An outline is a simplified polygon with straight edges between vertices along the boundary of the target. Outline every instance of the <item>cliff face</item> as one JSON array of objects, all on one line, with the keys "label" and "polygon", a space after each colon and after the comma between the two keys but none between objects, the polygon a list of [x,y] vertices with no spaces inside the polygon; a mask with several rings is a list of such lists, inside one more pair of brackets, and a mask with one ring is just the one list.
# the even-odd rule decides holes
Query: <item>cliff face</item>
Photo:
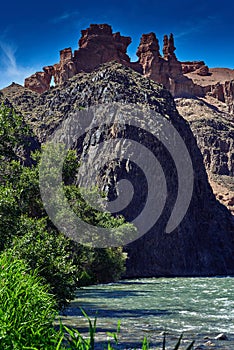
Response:
[{"label": "cliff face", "polygon": [[[203,92],[201,96],[209,98],[213,96],[212,104],[219,106],[220,102],[225,104],[227,107],[226,112],[233,114],[234,112],[234,70],[226,68],[210,68],[209,73],[205,76],[201,76],[200,72],[204,67],[204,66],[199,69],[186,73],[185,76],[192,80],[197,87],[198,85],[202,88]],[[197,94],[195,93],[192,95],[197,96]]]},{"label": "cliff face", "polygon": [[209,103],[207,99],[184,99],[176,99],[176,103],[179,113],[189,122],[194,135],[196,138],[199,146],[204,156],[204,162],[207,170],[215,174],[230,176],[234,176],[234,120],[231,114],[223,112]]},{"label": "cliff face", "polygon": [[[89,171],[101,168],[94,179],[97,185],[107,193],[109,199],[115,199],[118,194],[117,184],[120,179],[127,179],[132,183],[134,190],[134,195],[130,204],[121,212],[131,222],[144,208],[148,193],[148,187],[145,174],[129,160],[122,156],[129,147],[124,140],[130,139],[142,145],[154,155],[162,166],[165,175],[167,188],[167,196],[164,208],[160,217],[150,230],[142,237],[126,246],[129,258],[127,264],[127,277],[153,276],[234,274],[234,224],[230,212],[216,200],[208,181],[202,157],[194,137],[186,121],[179,115],[171,94],[161,86],[146,78],[123,65],[110,63],[102,66],[96,71],[89,73],[80,73],[58,86],[40,95],[34,93],[27,90],[12,98],[12,102],[17,109],[28,111],[26,117],[31,123],[41,142],[45,142],[57,126],[64,122],[65,126],[67,118],[75,112],[89,106],[117,102],[125,105],[134,104],[143,108],[148,107],[156,113],[155,122],[157,126],[154,133],[149,134],[146,129],[147,124],[152,124],[152,118],[144,119],[140,113],[136,113],[135,117],[140,128],[118,128],[118,119],[116,113],[102,114],[98,115],[98,128],[95,120],[91,120],[87,131],[83,138],[74,144],[78,151],[81,161],[87,165],[79,180],[84,183],[90,178]],[[165,233],[166,226],[175,204],[179,189],[178,182],[178,174],[175,169],[175,160],[155,135],[161,132],[160,118],[164,119],[179,132],[189,152],[192,161],[194,172],[194,190],[188,211],[180,225],[171,233]],[[152,49],[156,58],[158,49],[154,37],[150,38],[146,37],[143,41],[139,53],[142,58],[145,50]],[[100,142],[104,142],[100,152],[95,148]],[[111,162],[108,162],[110,155],[114,156]],[[159,185],[156,180],[153,190]],[[147,170],[152,169],[149,163]],[[165,50],[165,55],[170,54]],[[155,202],[155,208],[159,204]]]},{"label": "cliff face", "polygon": [[177,108],[179,112],[189,123],[195,137],[196,137],[198,145],[203,155],[204,164],[207,170],[210,182],[218,200],[226,206],[234,215],[234,185],[233,181],[234,171],[234,122],[233,115],[228,112],[228,106],[222,102],[217,103],[216,99],[212,97],[208,97],[201,99],[184,99],[182,98],[176,99]]}]

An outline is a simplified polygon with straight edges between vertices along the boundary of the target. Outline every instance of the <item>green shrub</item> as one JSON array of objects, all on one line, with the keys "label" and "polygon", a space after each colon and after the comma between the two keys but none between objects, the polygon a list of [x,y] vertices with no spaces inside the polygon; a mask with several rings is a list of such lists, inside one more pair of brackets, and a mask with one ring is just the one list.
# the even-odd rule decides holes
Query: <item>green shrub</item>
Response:
[{"label": "green shrub", "polygon": [[1,139],[0,146],[0,159],[18,159],[17,153],[20,153],[29,142],[31,133],[22,116],[18,115],[14,110],[7,107],[1,104],[0,109],[0,141]]},{"label": "green shrub", "polygon": [[69,250],[71,244],[68,238],[54,231],[47,232],[46,220],[42,219],[38,220],[26,217],[20,217],[20,231],[17,236],[13,241],[12,250],[13,255],[19,259],[26,261],[29,267],[34,270],[36,269],[38,273],[49,286],[49,291],[54,295],[57,302],[58,308],[62,308],[67,304],[68,300],[72,299],[75,291],[78,285],[78,273],[77,268],[74,263],[73,259]]}]

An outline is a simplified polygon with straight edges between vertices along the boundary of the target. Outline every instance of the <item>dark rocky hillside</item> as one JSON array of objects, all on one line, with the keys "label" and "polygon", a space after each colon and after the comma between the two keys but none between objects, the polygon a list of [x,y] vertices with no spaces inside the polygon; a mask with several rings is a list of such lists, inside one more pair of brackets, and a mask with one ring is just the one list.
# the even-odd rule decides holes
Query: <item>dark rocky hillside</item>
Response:
[{"label": "dark rocky hillside", "polygon": [[[216,200],[209,183],[202,156],[188,123],[179,115],[173,98],[169,92],[160,85],[146,78],[129,68],[117,63],[109,63],[90,73],[80,73],[67,80],[62,84],[41,94],[36,93],[15,84],[3,90],[2,100],[8,99],[16,109],[22,113],[32,126],[40,142],[45,142],[58,126],[74,113],[92,105],[118,102],[124,104],[134,104],[142,108],[150,107],[159,116],[163,117],[179,132],[187,147],[191,158],[194,172],[194,187],[193,194],[188,211],[180,225],[171,233],[165,233],[166,226],[176,201],[178,189],[178,177],[172,157],[154,136],[145,131],[145,122],[140,115],[135,116],[141,128],[128,128],[124,130],[118,127],[118,120],[115,115],[99,115],[99,125],[106,123],[106,128],[101,127],[92,129],[94,121],[90,121],[90,131],[76,144],[81,161],[92,168],[94,164],[103,168],[101,173],[97,174],[96,182],[100,188],[106,190],[109,198],[113,199],[116,195],[115,185],[120,179],[126,178],[133,184],[134,190],[133,200],[124,212],[127,219],[132,220],[143,208],[147,195],[147,185],[143,174],[134,164],[130,164],[122,157],[127,147],[124,141],[119,144],[120,149],[108,147],[108,142],[103,147],[101,153],[97,153],[93,147],[102,141],[111,141],[118,139],[134,139],[137,143],[142,144],[154,154],[162,166],[166,179],[168,193],[164,209],[158,221],[144,236],[126,246],[129,257],[127,264],[127,277],[158,276],[215,275],[234,274],[234,226],[233,217],[227,209]],[[111,153],[120,157],[104,166]],[[83,182],[90,177],[87,171],[82,178]],[[159,125],[160,118],[156,118],[155,123]],[[160,128],[154,134],[160,133]],[[113,131],[115,124],[117,128]]]}]

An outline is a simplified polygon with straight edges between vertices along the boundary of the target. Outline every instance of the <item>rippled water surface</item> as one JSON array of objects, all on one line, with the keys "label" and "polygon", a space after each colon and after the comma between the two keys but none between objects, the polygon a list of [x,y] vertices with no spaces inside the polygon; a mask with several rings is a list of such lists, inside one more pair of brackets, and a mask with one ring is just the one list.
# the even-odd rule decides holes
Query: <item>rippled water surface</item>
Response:
[{"label": "rippled water surface", "polygon": [[[86,324],[81,315],[80,306],[92,317],[97,313],[99,334],[100,339],[105,339],[107,331],[114,331],[119,320],[121,320],[121,338],[123,342],[137,346],[135,340],[142,340],[144,336],[151,340],[151,344],[158,345],[162,337],[161,332],[166,330],[170,341],[175,343],[176,338],[183,331],[185,339],[197,339],[199,344],[210,342],[220,349],[234,349],[234,278],[229,277],[225,278],[160,278],[132,280],[128,280],[113,284],[93,286],[84,288],[77,292],[77,297],[66,310],[64,320],[67,324],[76,326],[82,330]],[[229,341],[224,342],[215,341],[215,336],[221,332],[227,333]]]}]

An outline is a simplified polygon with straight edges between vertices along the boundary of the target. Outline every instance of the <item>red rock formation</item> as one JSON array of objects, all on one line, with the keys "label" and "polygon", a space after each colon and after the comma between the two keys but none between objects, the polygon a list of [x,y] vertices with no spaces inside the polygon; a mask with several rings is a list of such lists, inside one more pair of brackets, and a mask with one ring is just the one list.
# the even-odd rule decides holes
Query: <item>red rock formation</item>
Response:
[{"label": "red rock formation", "polygon": [[43,71],[49,75],[51,76],[54,75],[54,67],[52,66],[45,66],[47,67],[43,67]]},{"label": "red rock formation", "polygon": [[87,29],[82,31],[82,36],[79,41],[79,45],[80,49],[74,52],[74,59],[76,63],[77,71],[80,72],[80,71],[91,72],[101,64],[112,61],[116,61],[122,63],[126,65],[130,65],[130,57],[126,54],[127,48],[131,42],[131,38],[127,37],[121,36],[119,32],[113,34],[110,26],[105,24],[102,25],[92,25]]},{"label": "red rock formation", "polygon": [[166,35],[164,35],[163,44],[164,42],[163,49],[163,56],[166,60],[168,57],[168,36]]},{"label": "red rock formation", "polygon": [[25,79],[25,87],[29,89],[38,93],[42,93],[50,88],[51,77],[52,77],[51,75],[45,72],[36,72],[36,73],[29,77]]},{"label": "red rock formation", "polygon": [[[52,66],[43,67],[44,72],[37,72],[30,77],[25,79],[25,87],[37,92],[41,93],[49,89],[52,76],[56,85],[60,85],[68,79],[80,72],[91,72],[101,64],[112,61],[116,61],[131,68],[149,78],[164,85],[175,96],[204,96],[208,93],[221,101],[227,102],[232,112],[234,108],[234,91],[233,82],[229,81],[222,82],[216,81],[206,85],[202,84],[200,76],[209,78],[212,74],[203,61],[179,62],[176,57],[175,52],[174,38],[172,34],[164,36],[163,45],[163,57],[160,53],[159,43],[155,33],[143,34],[137,52],[139,59],[137,62],[131,62],[129,57],[126,52],[131,41],[130,37],[121,36],[120,33],[113,33],[111,27],[106,24],[92,24],[86,30],[82,30],[82,35],[79,41],[79,49],[72,52],[72,48],[66,48],[60,51],[60,62]],[[198,76],[197,80],[193,78]]]},{"label": "red rock formation", "polygon": [[226,102],[230,113],[234,114],[234,80],[230,80],[232,81],[226,81],[224,84],[224,90],[225,102]]},{"label": "red rock formation", "polygon": [[174,39],[172,34],[164,37],[163,58],[161,55],[158,40],[154,33],[147,34],[143,35],[137,53],[139,60],[138,62],[130,62],[130,58],[127,54],[127,48],[131,42],[131,38],[127,37],[121,36],[119,32],[113,34],[111,27],[106,24],[97,25],[93,24],[85,30],[82,30],[82,36],[79,42],[79,49],[75,51],[74,56],[70,47],[60,51],[60,62],[53,66],[45,67],[43,72],[47,73],[43,82],[44,73],[42,72],[27,78],[25,82],[26,86],[40,93],[47,90],[50,85],[50,80],[53,75],[56,86],[62,83],[76,74],[83,71],[87,72],[91,72],[101,64],[112,61],[116,61],[128,66],[149,78],[161,83],[172,92],[173,95],[181,94],[184,90],[187,95],[191,88],[191,81],[183,76],[181,64],[177,59],[175,53]]},{"label": "red rock formation", "polygon": [[79,49],[75,51],[73,56],[71,47],[60,51],[60,62],[53,66],[45,67],[43,72],[38,72],[25,80],[25,86],[37,92],[41,93],[49,89],[52,76],[54,76],[54,81],[56,85],[62,84],[62,83],[76,74],[83,71],[87,72],[91,72],[101,64],[111,61],[116,61],[123,64],[128,65],[139,71],[140,69],[139,65],[135,63],[130,64],[130,57],[126,54],[127,48],[131,42],[131,38],[127,37],[121,36],[119,32],[113,34],[110,26],[106,24],[99,25],[93,24],[87,29],[82,31],[82,36],[79,42]]},{"label": "red rock formation", "polygon": [[142,67],[142,71],[143,75],[161,83],[165,85],[168,83],[168,79],[165,73],[165,67],[162,66],[165,65],[165,60],[161,57],[159,49],[159,44],[155,34],[153,32],[148,34],[143,34],[141,38],[140,44],[137,51],[137,55],[139,58],[139,63]]},{"label": "red rock formation", "polygon": [[208,76],[209,74],[209,70],[208,66],[204,65],[203,65],[198,69],[197,70],[197,74],[201,76]]},{"label": "red rock formation", "polygon": [[217,84],[213,86],[214,85],[209,86],[210,90],[209,95],[210,95],[214,97],[220,101],[226,103],[226,104],[228,107],[228,112],[230,113],[234,113],[234,80],[230,80],[232,81],[226,81],[222,83],[217,83]]},{"label": "red rock formation", "polygon": [[73,57],[72,50],[71,48],[66,48],[60,51],[60,61],[57,65],[56,63],[53,67],[54,69],[53,77],[54,75],[54,81],[56,85],[62,84],[63,82],[77,74],[77,71],[75,61]]},{"label": "red rock formation", "polygon": [[54,66],[44,67],[44,72],[40,72],[26,79],[25,86],[40,93],[45,91],[49,88],[51,77],[54,76],[54,81],[57,86],[76,74],[83,71],[87,72],[91,72],[101,64],[112,61],[116,61],[128,66],[149,78],[162,84],[171,91],[173,95],[187,94],[191,93],[191,85],[193,85],[191,80],[183,76],[181,63],[177,59],[175,53],[174,39],[172,33],[168,38],[167,34],[164,38],[163,57],[161,55],[158,40],[154,33],[144,34],[141,39],[140,45],[137,52],[139,58],[138,62],[130,62],[130,58],[127,54],[127,48],[131,42],[131,38],[122,36],[118,33],[113,33],[111,27],[106,24],[97,25],[93,24],[85,30],[82,30],[82,36],[79,42],[79,49],[75,51],[74,56],[70,47],[60,51],[60,62]]},{"label": "red rock formation", "polygon": [[172,57],[176,58],[174,51],[176,50],[175,46],[174,45],[174,38],[172,32],[169,37],[169,40],[167,35],[164,35],[164,37],[163,44],[164,42],[163,49],[163,54],[165,59],[169,59],[167,58]]},{"label": "red rock formation", "polygon": [[164,85],[175,96],[182,94],[191,95],[191,91],[194,85],[191,79],[189,79],[183,76],[181,64],[177,59],[175,53],[174,39],[172,33],[169,38],[169,40],[167,35],[164,36],[163,57],[161,56],[158,41],[154,33],[144,34],[141,39],[140,45],[138,48],[137,55],[139,58],[139,63],[142,67],[142,74],[151,79]]},{"label": "red rock formation", "polygon": [[196,71],[197,70],[206,64],[205,63],[204,61],[187,61],[185,62],[181,62],[182,67],[182,71],[184,75],[185,74]]},{"label": "red rock formation", "polygon": [[169,37],[168,44],[168,56],[175,57],[175,53],[174,52],[176,49],[174,45],[174,38],[172,32]]},{"label": "red rock formation", "polygon": [[66,48],[60,51],[60,62],[62,63],[66,61],[72,60],[73,56],[72,53],[72,49],[70,48]]},{"label": "red rock formation", "polygon": [[219,83],[216,83],[218,84],[212,86],[211,84],[210,89],[211,90],[209,95],[211,95],[211,96],[216,98],[217,99],[222,102],[225,102],[224,93],[223,85]]}]

